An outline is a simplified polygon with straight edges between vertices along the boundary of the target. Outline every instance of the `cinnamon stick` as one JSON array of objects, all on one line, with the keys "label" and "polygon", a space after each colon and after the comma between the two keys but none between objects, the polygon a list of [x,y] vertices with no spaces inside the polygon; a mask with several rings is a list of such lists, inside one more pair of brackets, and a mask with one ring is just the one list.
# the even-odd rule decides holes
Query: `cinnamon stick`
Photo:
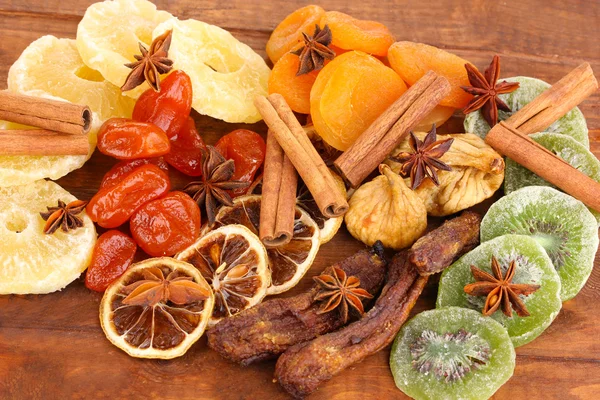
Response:
[{"label": "cinnamon stick", "polygon": [[294,218],[296,202],[297,176],[295,168],[270,130],[267,137],[262,190],[262,197],[260,217],[260,230],[259,235],[262,242],[267,246],[279,246],[290,242],[293,236]]},{"label": "cinnamon stick", "polygon": [[513,160],[582,202],[600,213],[600,184],[533,140],[527,135],[510,126],[504,122],[500,122],[486,136],[485,141],[497,151]]},{"label": "cinnamon stick", "polygon": [[90,131],[92,122],[92,114],[89,107],[61,101],[41,98],[14,93],[5,90],[0,92],[0,120],[4,120],[30,126],[38,127],[46,130],[55,131],[74,135],[81,134],[86,134]]},{"label": "cinnamon stick", "polygon": [[311,143],[302,127],[281,95],[277,94],[271,94],[268,99],[262,95],[255,98],[255,104],[272,133],[302,178],[317,204],[322,214],[329,218],[339,217],[348,210],[348,204],[344,195],[337,185],[331,173]]},{"label": "cinnamon stick", "polygon": [[411,87],[366,129],[352,146],[336,160],[334,164],[345,180],[353,187],[358,187],[365,178],[382,163],[392,150],[400,144],[402,140],[411,130],[415,128],[418,124],[450,92],[450,86],[446,78],[439,76],[434,71],[430,71]]},{"label": "cinnamon stick", "polygon": [[90,147],[87,135],[74,135],[45,130],[2,130],[0,133],[0,156],[13,156],[17,155],[40,156],[75,155],[87,155],[89,151]]}]

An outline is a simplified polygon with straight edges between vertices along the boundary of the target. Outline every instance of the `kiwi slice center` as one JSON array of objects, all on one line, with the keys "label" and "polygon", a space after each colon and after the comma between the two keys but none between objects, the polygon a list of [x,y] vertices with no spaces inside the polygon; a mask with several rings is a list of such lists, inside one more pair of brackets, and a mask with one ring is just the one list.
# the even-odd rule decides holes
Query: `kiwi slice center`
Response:
[{"label": "kiwi slice center", "polygon": [[553,222],[534,220],[528,220],[527,224],[529,231],[536,241],[545,249],[553,263],[556,270],[558,270],[566,263],[566,259],[572,255],[567,247],[567,243],[569,238],[569,234],[562,224]]},{"label": "kiwi slice center", "polygon": [[491,355],[491,347],[487,341],[475,334],[461,329],[454,333],[450,332],[442,334],[429,330],[424,330],[421,334],[410,346],[413,368],[420,373],[427,375],[431,373],[439,380],[450,383],[461,380],[472,371],[487,365]]}]

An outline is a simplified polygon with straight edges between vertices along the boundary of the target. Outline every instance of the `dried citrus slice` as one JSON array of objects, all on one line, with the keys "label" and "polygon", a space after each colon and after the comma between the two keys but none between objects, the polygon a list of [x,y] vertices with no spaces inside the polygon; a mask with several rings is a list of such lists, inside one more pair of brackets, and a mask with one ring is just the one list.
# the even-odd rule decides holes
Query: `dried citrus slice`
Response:
[{"label": "dried citrus slice", "polygon": [[[77,47],[82,58],[86,65],[100,72],[105,79],[120,88],[131,70],[124,65],[134,61],[134,55],[140,54],[139,43],[144,44],[148,49],[152,41],[152,34],[157,25],[172,17],[171,13],[157,10],[156,6],[147,0],[116,0],[95,3],[89,6],[77,28]],[[145,83],[139,87],[125,93],[129,96],[136,98],[140,96],[142,92],[150,87]]]},{"label": "dried citrus slice", "polygon": [[182,355],[203,335],[214,306],[214,296],[209,285],[195,268],[191,264],[165,257],[145,260],[132,266],[106,290],[100,305],[100,322],[106,336],[113,344],[134,357],[146,358],[171,359]]},{"label": "dried citrus slice", "polygon": [[259,238],[243,225],[228,225],[209,232],[203,236],[191,246],[177,255],[177,259],[188,262],[198,269],[202,275],[210,284],[215,294],[215,306],[209,321],[211,326],[217,323],[222,319],[236,314],[261,302],[265,296],[271,280],[269,271],[266,251]]},{"label": "dried citrus slice", "polygon": [[169,55],[174,62],[174,69],[184,70],[191,77],[193,89],[193,108],[199,113],[233,123],[253,123],[262,119],[253,102],[256,95],[266,95],[270,70],[261,56],[245,44],[236,39],[227,31],[216,26],[192,19],[181,21],[174,17],[158,26],[152,36],[157,37],[169,30],[174,30]]},{"label": "dried citrus slice", "polygon": [[122,95],[119,88],[104,79],[100,73],[86,66],[80,57],[74,40],[68,39],[59,39],[53,36],[43,36],[30,44],[23,52],[17,61],[11,66],[8,76],[8,89],[17,92],[37,91],[69,101],[76,104],[88,105],[91,110],[98,115],[101,122],[113,117],[130,117],[134,106],[134,100]]},{"label": "dried citrus slice", "polygon": [[[295,286],[305,274],[311,266],[320,246],[320,231],[316,222],[301,207],[296,207],[294,226],[294,233],[291,241],[287,244],[280,246],[267,248],[268,262],[271,272],[271,285],[267,291],[267,296],[284,292]],[[222,207],[217,214],[214,227],[227,226],[231,224],[240,224],[246,226],[255,234],[259,232],[261,196],[249,195],[236,198],[232,207]]]},{"label": "dried citrus slice", "polygon": [[68,204],[77,199],[54,182],[41,180],[31,184],[0,188],[0,294],[24,294],[33,293],[38,294],[54,292],[63,288],[76,279],[89,265],[96,240],[96,233],[93,222],[85,213],[79,214],[85,226],[65,233],[60,229],[53,234],[44,234],[43,230],[45,223],[39,212],[47,212],[47,207],[56,207],[59,199]]}]

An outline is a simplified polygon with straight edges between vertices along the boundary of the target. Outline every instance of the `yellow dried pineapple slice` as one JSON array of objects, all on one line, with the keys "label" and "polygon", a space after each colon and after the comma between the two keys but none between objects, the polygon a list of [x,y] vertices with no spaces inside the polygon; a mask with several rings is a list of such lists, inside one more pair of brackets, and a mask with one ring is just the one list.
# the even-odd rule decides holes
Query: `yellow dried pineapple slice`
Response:
[{"label": "yellow dried pineapple slice", "polygon": [[267,95],[267,87],[270,70],[261,56],[245,44],[237,40],[227,31],[216,26],[192,19],[182,21],[175,17],[161,24],[155,30],[152,37],[156,38],[168,30],[173,30],[173,37],[168,57],[174,61],[174,69],[184,70],[190,77],[193,85],[193,108],[200,113],[232,123],[253,123],[262,119],[253,103],[254,99],[257,95]]},{"label": "yellow dried pineapple slice", "polygon": [[53,234],[43,234],[45,222],[40,216],[40,212],[45,212],[48,206],[56,206],[59,200],[68,203],[77,199],[57,184],[50,181],[41,180],[31,184],[0,189],[0,294],[37,294],[54,292],[63,288],[79,277],[91,262],[92,252],[96,242],[96,233],[93,221],[83,212],[79,216],[85,222],[83,227],[66,233],[59,229]]}]

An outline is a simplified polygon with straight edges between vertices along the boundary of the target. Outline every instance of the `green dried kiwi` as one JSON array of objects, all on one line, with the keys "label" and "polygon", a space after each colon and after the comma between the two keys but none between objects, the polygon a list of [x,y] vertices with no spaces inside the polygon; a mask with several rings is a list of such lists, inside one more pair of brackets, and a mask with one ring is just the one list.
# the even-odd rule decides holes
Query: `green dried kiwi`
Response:
[{"label": "green dried kiwi", "polygon": [[[600,182],[600,162],[593,153],[571,137],[549,132],[544,132],[530,135],[532,139],[564,160],[568,163],[596,181]],[[506,162],[504,188],[505,193],[508,194],[524,187],[531,186],[554,186],[529,170],[507,157]],[[600,224],[600,213],[590,208],[588,208],[596,218]]]},{"label": "green dried kiwi", "polygon": [[[522,108],[551,86],[551,85],[539,79],[521,76],[502,79],[499,81],[518,82],[521,86],[512,93],[504,94],[500,94],[499,98],[505,102],[510,108],[512,112],[506,112],[499,110],[499,121],[507,120],[514,113]],[[588,130],[585,118],[579,108],[575,107],[564,116],[550,126],[545,131],[566,135],[572,137],[583,145],[589,149],[589,143]],[[490,127],[483,117],[480,109],[467,115],[464,122],[464,126],[465,132],[473,133],[480,136],[483,140],[489,131]]]},{"label": "green dried kiwi", "polygon": [[474,296],[464,293],[464,287],[468,284],[475,282],[470,266],[473,265],[486,272],[493,274],[491,268],[491,260],[494,256],[498,261],[504,276],[511,261],[516,261],[516,269],[512,283],[541,285],[537,291],[527,296],[520,297],[530,315],[526,317],[519,317],[513,310],[512,317],[507,317],[500,309],[490,316],[506,328],[514,346],[518,347],[531,341],[537,337],[550,325],[561,309],[562,304],[560,296],[561,283],[550,259],[540,244],[530,236],[516,235],[505,235],[484,243],[458,260],[442,274],[439,286],[436,307],[456,306],[475,310],[481,313],[487,296]]},{"label": "green dried kiwi", "polygon": [[445,307],[420,313],[403,326],[396,338],[391,351],[390,366],[397,387],[407,395],[417,400],[424,399],[489,399],[513,374],[515,366],[515,351],[506,329],[499,323],[475,311],[457,307]]},{"label": "green dried kiwi", "polygon": [[595,255],[598,248],[598,225],[595,218],[583,203],[564,193],[550,187],[530,186],[518,190],[502,198],[491,206],[481,223],[481,243],[502,235],[509,234],[528,235],[537,241],[547,252],[561,280],[561,300],[566,301],[574,297],[585,284],[593,268]]}]

